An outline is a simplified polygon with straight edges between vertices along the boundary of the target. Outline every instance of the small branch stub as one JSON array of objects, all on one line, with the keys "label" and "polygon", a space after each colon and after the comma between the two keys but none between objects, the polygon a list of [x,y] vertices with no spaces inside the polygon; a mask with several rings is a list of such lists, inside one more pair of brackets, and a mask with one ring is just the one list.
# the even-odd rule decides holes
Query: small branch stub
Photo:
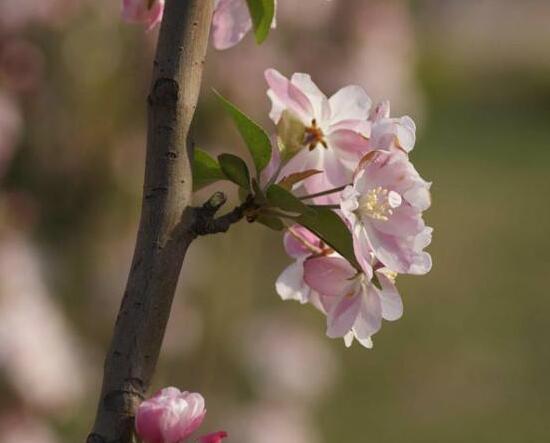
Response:
[{"label": "small branch stub", "polygon": [[194,218],[193,231],[196,236],[202,236],[219,233],[227,232],[230,226],[238,222],[255,210],[258,209],[258,205],[254,202],[254,197],[250,194],[245,201],[230,212],[222,216],[215,218],[215,214],[223,205],[226,201],[226,197],[224,193],[220,192],[215,192],[210,198],[202,207],[194,208]]}]

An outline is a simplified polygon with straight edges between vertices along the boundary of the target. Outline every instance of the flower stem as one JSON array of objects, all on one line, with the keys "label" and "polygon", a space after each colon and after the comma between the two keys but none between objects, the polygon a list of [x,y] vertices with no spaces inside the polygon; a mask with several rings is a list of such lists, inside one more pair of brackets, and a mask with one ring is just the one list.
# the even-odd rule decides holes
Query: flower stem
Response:
[{"label": "flower stem", "polygon": [[299,197],[298,198],[298,199],[303,200],[310,199],[331,194],[343,191],[350,184],[347,184],[340,187],[335,188],[320,192],[303,196]]},{"label": "flower stem", "polygon": [[340,205],[334,204],[327,204],[325,205],[309,205],[310,207],[315,208],[319,208],[336,209],[340,209]]}]

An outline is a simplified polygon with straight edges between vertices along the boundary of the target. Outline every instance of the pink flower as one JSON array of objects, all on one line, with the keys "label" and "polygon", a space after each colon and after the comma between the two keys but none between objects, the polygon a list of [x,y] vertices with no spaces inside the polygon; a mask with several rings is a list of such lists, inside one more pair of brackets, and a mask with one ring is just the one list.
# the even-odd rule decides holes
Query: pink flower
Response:
[{"label": "pink flower", "polygon": [[182,392],[174,387],[168,387],[161,390],[151,398],[141,403],[138,409],[135,420],[136,432],[145,443],[179,443],[191,435],[201,424],[206,413],[204,399],[199,393]]},{"label": "pink flower", "polygon": [[341,186],[351,182],[355,167],[364,154],[370,150],[367,137],[370,133],[370,124],[368,120],[371,107],[371,100],[360,86],[348,86],[341,89],[328,99],[313,82],[308,74],[295,73],[289,80],[273,68],[264,72],[269,88],[267,93],[272,103],[270,117],[278,125],[279,135],[285,142],[289,135],[280,133],[294,127],[291,137],[296,138],[294,132],[300,131],[298,143],[291,147],[294,155],[282,169],[281,176],[305,170],[321,170],[325,173],[312,176],[304,181],[304,186],[309,193],[323,191]]},{"label": "pink flower", "polygon": [[162,19],[164,8],[165,0],[123,0],[122,13],[122,17],[125,21],[133,23],[142,23],[146,25],[148,30],[150,30],[158,24]]},{"label": "pink flower", "polygon": [[262,170],[260,174],[259,183],[262,188],[267,188],[271,184],[275,183],[280,175],[281,161],[280,151],[277,145],[276,137],[272,137],[271,151],[271,155],[270,160],[266,167]]},{"label": "pink flower", "polygon": [[201,443],[220,443],[223,439],[228,437],[228,436],[227,432],[223,431],[219,431],[217,432],[208,434],[204,436],[199,437],[198,440]]},{"label": "pink flower", "polygon": [[369,119],[372,125],[369,142],[371,149],[383,150],[400,149],[408,153],[413,149],[416,139],[416,126],[413,120],[407,116],[396,118],[390,118],[390,103],[386,100],[376,105],[372,110]]},{"label": "pink flower", "polygon": [[327,257],[317,257],[306,260],[304,264],[304,279],[308,286],[320,294],[320,299],[327,313],[327,336],[334,338],[340,337],[344,338],[346,345],[350,346],[355,337],[365,348],[372,348],[372,336],[381,329],[382,318],[391,321],[399,319],[402,315],[403,307],[401,299],[394,284],[395,274],[385,268],[379,268],[375,272],[382,289],[378,289],[371,281],[371,276],[364,272],[359,272],[340,256],[334,255]]},{"label": "pink flower", "polygon": [[309,257],[327,254],[332,252],[318,237],[302,226],[296,225],[290,228],[284,235],[284,244],[285,250],[295,261],[284,270],[278,278],[276,282],[276,291],[283,300],[296,300],[303,304],[311,302],[319,308],[318,297],[316,293],[304,282],[304,263]]},{"label": "pink flower", "polygon": [[[216,0],[215,9],[212,24],[212,35],[214,47],[220,50],[228,49],[239,43],[252,28],[252,21],[247,4],[246,0]],[[271,28],[276,26],[275,16]]]},{"label": "pink flower", "polygon": [[423,180],[410,162],[406,154],[396,150],[391,152],[376,151],[366,156],[357,169],[352,186],[347,187],[342,194],[341,209],[344,216],[350,224],[357,256],[360,262],[373,253],[385,266],[395,272],[413,274],[426,274],[431,268],[431,256],[422,250],[431,242],[432,228],[426,226],[422,217],[422,212],[430,207],[430,183]]}]

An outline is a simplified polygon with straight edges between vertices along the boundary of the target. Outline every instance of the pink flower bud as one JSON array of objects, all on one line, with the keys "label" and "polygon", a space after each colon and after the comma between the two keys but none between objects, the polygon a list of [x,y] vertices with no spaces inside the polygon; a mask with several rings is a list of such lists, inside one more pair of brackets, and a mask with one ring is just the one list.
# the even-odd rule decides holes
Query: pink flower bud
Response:
[{"label": "pink flower bud", "polygon": [[223,439],[228,437],[228,436],[227,432],[223,431],[217,431],[219,432],[212,433],[199,437],[198,440],[199,443],[220,443]]},{"label": "pink flower bud", "polygon": [[165,0],[123,0],[122,13],[122,17],[125,21],[133,23],[143,23],[147,26],[147,30],[151,29],[161,21],[163,14]]},{"label": "pink flower bud", "polygon": [[138,409],[135,420],[136,432],[145,443],[180,443],[195,431],[202,424],[206,411],[204,398],[199,393],[182,392],[173,386],[161,390],[151,398],[141,403]]}]

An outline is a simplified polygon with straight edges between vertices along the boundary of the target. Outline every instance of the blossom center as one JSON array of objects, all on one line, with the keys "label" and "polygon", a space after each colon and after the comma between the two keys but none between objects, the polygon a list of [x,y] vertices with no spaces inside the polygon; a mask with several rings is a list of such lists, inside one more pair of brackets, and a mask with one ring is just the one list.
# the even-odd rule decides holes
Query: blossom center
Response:
[{"label": "blossom center", "polygon": [[320,143],[325,149],[328,148],[323,131],[317,124],[316,119],[313,119],[311,125],[311,126],[305,128],[304,141],[304,145],[311,151]]},{"label": "blossom center", "polygon": [[378,186],[378,187],[370,189],[363,195],[359,199],[359,206],[357,211],[361,218],[368,217],[376,220],[387,221],[392,214],[394,209],[400,206],[402,202],[401,196],[396,192]]}]

